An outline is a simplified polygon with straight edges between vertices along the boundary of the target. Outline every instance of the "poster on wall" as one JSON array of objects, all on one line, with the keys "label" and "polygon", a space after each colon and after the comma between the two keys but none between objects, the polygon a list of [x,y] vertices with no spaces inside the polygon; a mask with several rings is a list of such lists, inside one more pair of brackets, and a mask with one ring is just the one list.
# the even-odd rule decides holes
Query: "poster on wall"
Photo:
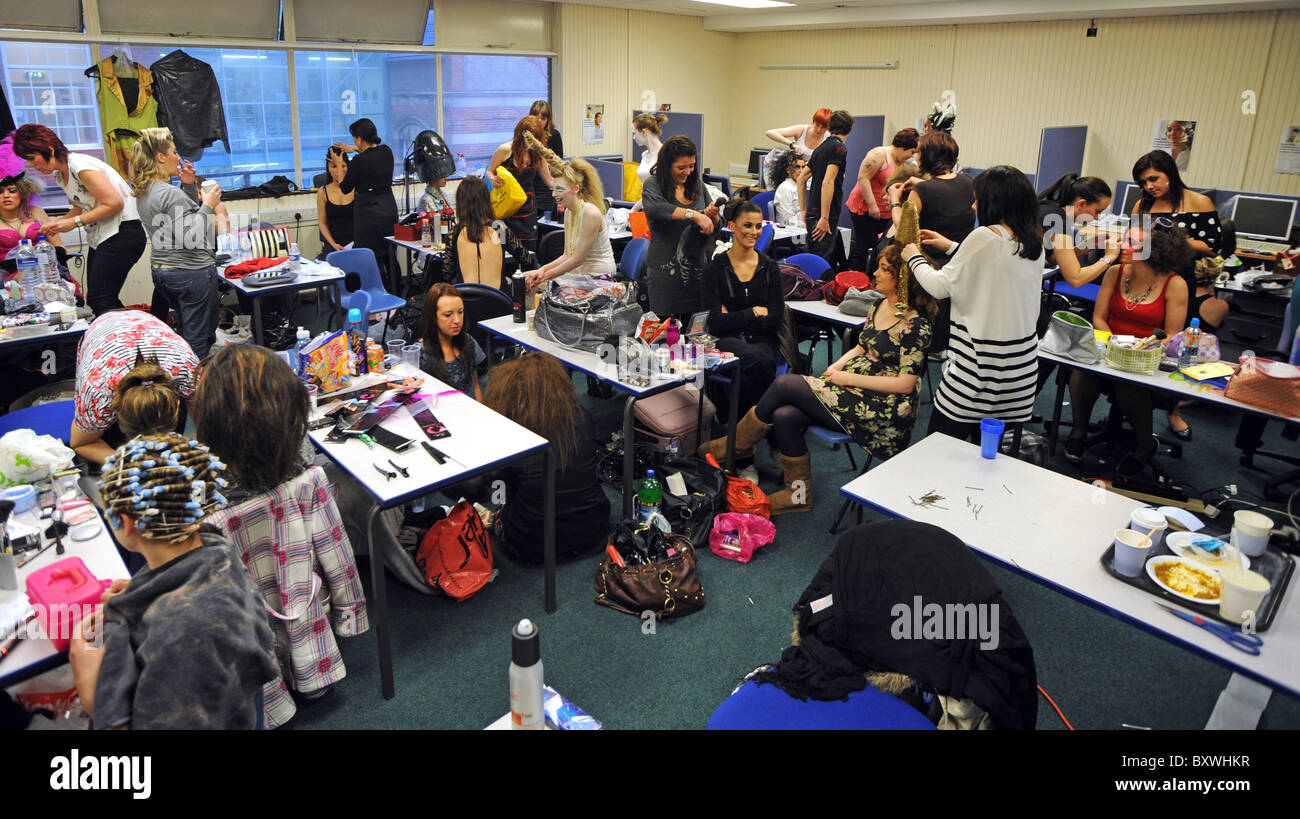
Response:
[{"label": "poster on wall", "polygon": [[1274,169],[1275,173],[1293,174],[1300,175],[1300,125],[1291,125],[1283,127]]},{"label": "poster on wall", "polygon": [[1156,119],[1151,142],[1151,150],[1160,150],[1170,154],[1180,172],[1187,172],[1197,121],[1170,119]]},{"label": "poster on wall", "polygon": [[587,104],[585,107],[583,123],[583,144],[589,145],[604,143],[603,122],[604,104]]}]

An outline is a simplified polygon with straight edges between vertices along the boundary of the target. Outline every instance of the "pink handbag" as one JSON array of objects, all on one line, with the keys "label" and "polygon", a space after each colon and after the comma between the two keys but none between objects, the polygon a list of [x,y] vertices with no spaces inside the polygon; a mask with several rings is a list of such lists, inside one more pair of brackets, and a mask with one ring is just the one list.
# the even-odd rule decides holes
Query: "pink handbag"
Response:
[{"label": "pink handbag", "polygon": [[741,513],[723,513],[716,516],[709,540],[711,552],[720,557],[743,563],[748,563],[757,549],[772,542],[775,535],[775,525],[769,520],[757,515]]}]

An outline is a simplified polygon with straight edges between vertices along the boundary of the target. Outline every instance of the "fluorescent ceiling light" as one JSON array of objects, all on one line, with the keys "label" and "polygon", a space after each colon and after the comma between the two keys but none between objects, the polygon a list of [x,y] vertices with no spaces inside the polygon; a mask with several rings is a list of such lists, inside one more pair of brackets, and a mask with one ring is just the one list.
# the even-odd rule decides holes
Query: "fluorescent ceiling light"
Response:
[{"label": "fluorescent ceiling light", "polygon": [[751,9],[772,8],[794,6],[794,3],[784,2],[777,0],[690,0],[691,2]]}]

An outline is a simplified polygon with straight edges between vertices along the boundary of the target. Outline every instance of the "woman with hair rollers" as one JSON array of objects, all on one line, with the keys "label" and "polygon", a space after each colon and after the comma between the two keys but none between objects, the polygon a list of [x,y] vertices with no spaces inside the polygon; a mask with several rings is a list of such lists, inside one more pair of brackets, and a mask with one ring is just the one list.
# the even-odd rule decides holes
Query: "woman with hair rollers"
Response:
[{"label": "woman with hair rollers", "polygon": [[567,273],[587,274],[593,276],[612,276],[616,271],[616,264],[604,216],[605,204],[602,186],[596,171],[585,159],[577,158],[567,163],[541,143],[530,133],[524,132],[525,141],[531,149],[538,152],[548,165],[553,181],[552,192],[556,203],[564,213],[565,235],[564,254],[527,275],[527,286],[531,288]]},{"label": "woman with hair rollers", "polygon": [[261,599],[229,541],[201,520],[225,505],[223,465],[201,445],[173,432],[135,438],[109,457],[99,483],[107,518],[119,544],[143,556],[148,566],[126,583],[117,580],[104,596],[102,630],[94,620],[84,620],[73,636],[69,657],[82,704],[100,729],[252,729],[262,727],[262,686],[279,675],[272,656],[274,644]]}]

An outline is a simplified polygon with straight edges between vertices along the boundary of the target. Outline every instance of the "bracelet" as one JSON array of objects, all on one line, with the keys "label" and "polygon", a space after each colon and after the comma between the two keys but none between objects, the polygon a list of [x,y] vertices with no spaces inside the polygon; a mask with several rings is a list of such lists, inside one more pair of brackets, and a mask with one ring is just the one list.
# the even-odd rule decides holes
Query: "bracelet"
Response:
[{"label": "bracelet", "polygon": [[901,208],[903,205],[900,203],[894,203],[891,205],[891,209],[896,208]]}]

